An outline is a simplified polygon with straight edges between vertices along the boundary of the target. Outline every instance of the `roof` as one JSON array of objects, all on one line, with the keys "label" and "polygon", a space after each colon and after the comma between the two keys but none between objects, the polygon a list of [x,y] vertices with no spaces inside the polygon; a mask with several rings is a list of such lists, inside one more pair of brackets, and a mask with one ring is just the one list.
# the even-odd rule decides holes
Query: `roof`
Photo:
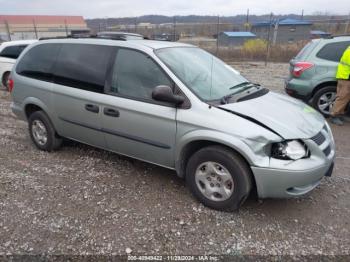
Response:
[{"label": "roof", "polygon": [[0,52],[5,48],[11,46],[15,46],[19,45],[19,46],[24,45],[26,45],[24,46],[29,45],[38,41],[39,40],[19,40],[17,41],[8,41],[0,43]]},{"label": "roof", "polygon": [[175,47],[194,47],[193,45],[177,42],[158,41],[152,40],[129,40],[125,41],[121,40],[114,40],[99,38],[63,38],[59,39],[51,39],[39,41],[41,43],[47,43],[51,42],[58,43],[74,43],[97,44],[101,44],[113,46],[120,46],[127,47],[144,48],[157,49]]},{"label": "roof", "polygon": [[315,35],[331,35],[331,33],[326,32],[319,30],[314,30],[310,31],[310,34]]},{"label": "roof", "polygon": [[59,16],[39,15],[0,15],[0,23],[8,22],[10,24],[32,24],[34,20],[36,24],[65,24],[63,23],[72,24],[85,24],[84,18],[81,16]]},{"label": "roof", "polygon": [[286,18],[288,19],[284,19],[279,21],[279,25],[312,25],[312,23],[308,21],[304,20],[292,19]]},{"label": "roof", "polygon": [[23,45],[28,45],[38,41],[39,40],[19,40],[15,41],[8,41],[1,43],[1,45],[2,47],[7,46]]},{"label": "roof", "polygon": [[228,36],[229,37],[256,37],[256,35],[250,32],[231,32],[225,31],[227,32],[221,32],[224,34]]},{"label": "roof", "polygon": [[310,21],[302,20],[288,18],[286,19],[278,20],[274,20],[270,23],[269,21],[260,22],[252,24],[254,25],[252,26],[265,26],[274,25],[278,22],[279,25],[312,25],[312,23]]}]

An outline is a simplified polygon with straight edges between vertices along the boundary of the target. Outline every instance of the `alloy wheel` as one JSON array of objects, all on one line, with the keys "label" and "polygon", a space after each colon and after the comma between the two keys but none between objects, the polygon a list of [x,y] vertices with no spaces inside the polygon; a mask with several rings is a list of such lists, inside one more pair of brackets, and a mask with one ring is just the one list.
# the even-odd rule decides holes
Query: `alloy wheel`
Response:
[{"label": "alloy wheel", "polygon": [[331,112],[335,102],[336,97],[336,93],[334,92],[326,92],[320,97],[317,104],[318,106],[319,111],[326,115],[330,115]]}]

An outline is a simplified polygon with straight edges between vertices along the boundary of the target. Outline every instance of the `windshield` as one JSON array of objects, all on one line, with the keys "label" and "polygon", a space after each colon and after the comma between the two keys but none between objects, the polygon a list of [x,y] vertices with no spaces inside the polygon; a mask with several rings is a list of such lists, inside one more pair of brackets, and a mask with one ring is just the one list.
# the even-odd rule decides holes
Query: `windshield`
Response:
[{"label": "windshield", "polygon": [[210,100],[217,100],[230,94],[235,93],[236,89],[242,88],[240,84],[248,81],[231,67],[207,52],[199,48],[191,47],[176,47],[174,48],[166,48],[156,51],[157,56],[165,63],[180,80],[198,96],[203,100],[209,101]]}]

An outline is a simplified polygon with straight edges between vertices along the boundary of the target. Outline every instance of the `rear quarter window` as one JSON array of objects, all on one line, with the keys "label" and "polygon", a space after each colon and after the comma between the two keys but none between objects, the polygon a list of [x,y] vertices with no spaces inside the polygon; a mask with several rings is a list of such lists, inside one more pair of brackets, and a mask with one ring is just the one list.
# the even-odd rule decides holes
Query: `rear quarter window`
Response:
[{"label": "rear quarter window", "polygon": [[62,46],[54,70],[54,83],[93,92],[102,93],[104,92],[104,88],[108,66],[113,52],[115,48],[111,46],[96,45],[88,44],[62,44]]},{"label": "rear quarter window", "polygon": [[27,52],[24,55],[20,60],[16,68],[16,73],[28,77],[38,79],[46,81],[52,81],[52,68],[57,57],[60,48],[60,44],[42,44],[33,47]]},{"label": "rear quarter window", "polygon": [[301,59],[308,55],[315,47],[317,44],[317,42],[315,41],[311,41],[305,45],[297,55],[295,58],[297,59]]},{"label": "rear quarter window", "polygon": [[317,54],[316,56],[319,58],[331,61],[338,62],[339,62],[344,52],[349,45],[350,47],[350,41],[344,41],[342,42],[330,43],[325,45]]},{"label": "rear quarter window", "polygon": [[9,46],[4,48],[0,53],[0,57],[4,57],[8,58],[17,59],[21,53],[27,46],[28,45],[19,45],[17,46]]}]

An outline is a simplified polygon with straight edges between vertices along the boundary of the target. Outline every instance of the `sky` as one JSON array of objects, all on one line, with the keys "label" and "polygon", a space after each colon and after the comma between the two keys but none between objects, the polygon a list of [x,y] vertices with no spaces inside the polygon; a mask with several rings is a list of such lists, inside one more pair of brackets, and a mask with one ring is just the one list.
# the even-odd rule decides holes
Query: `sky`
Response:
[{"label": "sky", "polygon": [[336,0],[332,1],[328,0],[0,0],[0,14],[15,14],[62,15],[81,15],[88,18],[125,17],[155,14],[166,15],[170,16],[177,15],[215,15],[228,16],[240,14],[244,14],[249,7],[250,13],[258,15],[270,13],[279,14],[289,14],[291,13],[300,14],[304,8],[304,14],[313,14],[317,12],[332,14],[346,15],[350,13],[350,0]]}]

